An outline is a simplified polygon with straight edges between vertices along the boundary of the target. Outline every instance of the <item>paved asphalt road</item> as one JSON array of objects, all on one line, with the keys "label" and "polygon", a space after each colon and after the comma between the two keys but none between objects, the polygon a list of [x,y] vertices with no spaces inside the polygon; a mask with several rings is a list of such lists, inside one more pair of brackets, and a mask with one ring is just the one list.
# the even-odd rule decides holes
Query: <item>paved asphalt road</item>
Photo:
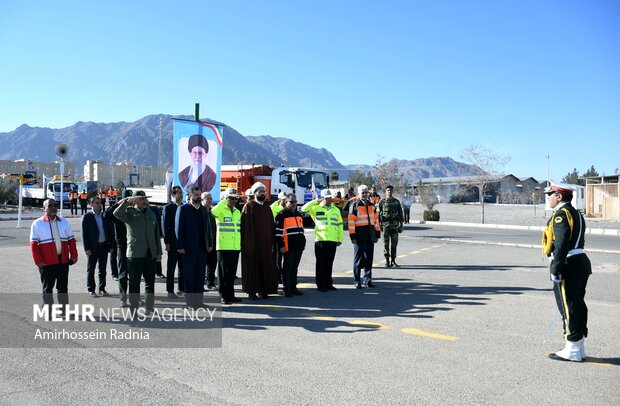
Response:
[{"label": "paved asphalt road", "polygon": [[[541,258],[540,249],[526,247],[541,244],[538,233],[519,231],[467,229],[459,227],[412,225],[401,235],[399,269],[382,267],[382,246],[376,246],[374,277],[377,289],[353,290],[351,270],[352,246],[345,240],[337,255],[334,269],[338,292],[321,293],[313,289],[313,236],[310,232],[299,275],[304,296],[290,298],[278,297],[226,307],[223,313],[223,347],[206,349],[175,348],[174,335],[169,348],[125,349],[112,348],[44,349],[22,348],[0,349],[0,404],[279,404],[421,404],[620,405],[620,345],[616,335],[620,328],[620,295],[616,290],[620,276],[620,253],[590,252],[594,270],[585,297],[590,311],[587,347],[589,358],[586,363],[567,363],[548,360],[546,354],[562,347],[561,321],[554,322],[548,341],[544,341],[555,311],[546,262]],[[0,222],[0,271],[4,277],[0,292],[39,292],[40,285],[27,248],[28,229],[15,230],[15,222]],[[83,254],[78,264],[70,269],[70,292],[85,292],[85,264]],[[589,237],[587,247],[611,251],[619,250],[618,237]],[[166,285],[158,281],[156,289],[160,304]],[[110,294],[118,292],[109,277]],[[79,230],[78,219],[71,219],[75,230]],[[515,242],[523,246],[499,245]]]}]

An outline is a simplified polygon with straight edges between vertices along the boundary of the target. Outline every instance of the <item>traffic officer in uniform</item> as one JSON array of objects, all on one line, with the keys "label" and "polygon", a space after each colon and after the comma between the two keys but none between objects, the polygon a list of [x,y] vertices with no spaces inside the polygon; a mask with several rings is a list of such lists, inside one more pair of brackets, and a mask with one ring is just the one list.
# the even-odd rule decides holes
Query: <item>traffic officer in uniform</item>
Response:
[{"label": "traffic officer in uniform", "polygon": [[82,215],[86,214],[87,210],[88,200],[88,195],[85,189],[81,192],[79,196],[79,200],[81,211],[81,215]]},{"label": "traffic officer in uniform", "polygon": [[70,204],[71,215],[77,215],[78,213],[77,205],[79,196],[79,194],[77,191],[77,189],[73,189],[69,194]]},{"label": "traffic officer in uniform", "polygon": [[403,232],[403,221],[404,223],[402,208],[399,200],[393,197],[393,186],[390,185],[386,187],[386,197],[379,202],[379,217],[383,233],[384,245],[384,255],[387,267],[395,266],[399,266],[395,261],[398,242],[398,234]]},{"label": "traffic officer in uniform", "polygon": [[330,190],[325,189],[321,191],[321,200],[316,199],[309,202],[304,205],[301,210],[311,216],[315,224],[315,256],[316,260],[315,271],[315,276],[317,288],[320,292],[326,292],[330,290],[337,290],[333,283],[332,275],[333,265],[337,247],[340,246],[343,240],[343,223],[340,209],[336,205]]},{"label": "traffic officer in uniform", "polygon": [[242,301],[234,296],[234,282],[239,259],[241,235],[240,232],[241,212],[236,206],[237,201],[239,196],[233,188],[229,188],[222,195],[222,200],[211,210],[211,214],[215,217],[217,226],[217,237],[216,241],[217,259],[217,266],[219,286],[219,292],[221,295],[221,303],[225,305]]},{"label": "traffic officer in uniform", "polygon": [[550,207],[554,210],[552,216],[548,222],[543,234],[543,253],[549,257],[551,278],[558,309],[563,319],[565,343],[564,349],[549,355],[551,359],[582,362],[586,357],[584,340],[588,333],[587,324],[588,310],[584,300],[587,282],[591,272],[591,264],[584,250],[584,238],[586,227],[582,214],[571,205],[574,190],[571,186],[562,184],[553,184],[543,192],[548,195]]}]

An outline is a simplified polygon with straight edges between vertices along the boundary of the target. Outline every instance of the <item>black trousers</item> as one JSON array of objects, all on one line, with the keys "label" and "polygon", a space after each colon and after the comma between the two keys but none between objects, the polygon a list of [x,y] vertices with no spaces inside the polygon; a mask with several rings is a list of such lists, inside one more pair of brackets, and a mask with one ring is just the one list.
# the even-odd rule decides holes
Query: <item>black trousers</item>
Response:
[{"label": "black trousers", "polygon": [[585,253],[567,258],[567,263],[566,267],[562,272],[562,279],[561,283],[554,283],[554,292],[558,309],[563,319],[565,340],[576,342],[580,340],[588,335],[587,323],[588,311],[585,301],[586,286],[591,270],[591,264],[589,259]]},{"label": "black trousers", "polygon": [[145,309],[152,311],[154,308],[154,287],[155,279],[156,259],[152,257],[146,257],[142,258],[127,258],[127,267],[129,275],[129,296],[130,308],[134,310],[138,309],[140,297],[140,286],[142,278],[144,276],[145,284]]},{"label": "black trousers", "polygon": [[186,304],[189,306],[198,306],[202,305],[204,296],[204,286],[206,263],[206,251],[200,251],[193,254],[185,254],[181,255],[185,281],[185,294]]},{"label": "black trousers", "polygon": [[185,291],[185,284],[183,268],[183,264],[181,260],[180,255],[177,250],[175,245],[171,245],[171,250],[167,252],[167,263],[166,284],[166,288],[168,293],[174,292],[174,277],[175,271],[178,265],[178,291],[183,292]]},{"label": "black trousers", "polygon": [[111,271],[112,277],[118,277],[118,250],[117,245],[113,245],[115,246],[110,250],[110,256],[109,260]]},{"label": "black trousers", "polygon": [[368,283],[372,278],[372,265],[374,253],[374,241],[362,241],[358,240],[354,245],[354,265],[353,270],[355,283],[360,283],[361,269],[364,269],[363,283]]},{"label": "black trousers", "polygon": [[121,301],[127,301],[128,281],[128,272],[127,268],[126,245],[117,241],[117,250],[118,272],[118,276],[119,292]]},{"label": "black trousers", "polygon": [[87,201],[80,201],[81,215],[82,215],[86,214],[87,210]]},{"label": "black trousers", "polygon": [[42,285],[43,301],[45,305],[50,305],[54,303],[53,296],[53,288],[56,287],[57,291],[58,304],[68,304],[68,281],[69,265],[60,263],[60,255],[59,257],[59,264],[53,265],[49,265],[39,269]]},{"label": "black trousers", "polygon": [[217,267],[218,259],[217,251],[214,248],[211,252],[207,252],[206,265],[206,280],[208,285],[215,284],[215,276]]},{"label": "black trousers", "polygon": [[277,280],[279,284],[284,282],[283,281],[283,254],[279,251],[278,247],[274,243],[274,246],[272,254],[275,267],[277,274]]},{"label": "black trousers", "polygon": [[70,211],[73,216],[73,214],[77,215],[78,213],[77,203],[77,199],[71,199],[70,202]]},{"label": "black trousers", "polygon": [[409,223],[410,219],[410,208],[403,207],[404,219],[404,223]]},{"label": "black trousers", "polygon": [[105,245],[100,245],[97,250],[93,250],[92,255],[88,256],[87,265],[87,286],[88,292],[95,292],[96,288],[94,274],[95,276],[95,269],[98,264],[98,277],[99,291],[105,290],[106,284],[106,270],[108,255],[107,244]]},{"label": "black trousers", "polygon": [[287,252],[282,254],[283,260],[283,289],[285,293],[293,293],[296,289],[297,281],[298,267],[304,250],[290,250]]},{"label": "black trousers", "polygon": [[219,289],[222,299],[229,300],[234,299],[234,283],[240,252],[235,250],[218,250],[217,254]]},{"label": "black trousers", "polygon": [[315,256],[316,260],[315,273],[316,284],[318,289],[326,289],[333,286],[332,272],[333,270],[333,263],[335,258],[337,246],[337,242],[329,241],[317,241],[315,244]]}]

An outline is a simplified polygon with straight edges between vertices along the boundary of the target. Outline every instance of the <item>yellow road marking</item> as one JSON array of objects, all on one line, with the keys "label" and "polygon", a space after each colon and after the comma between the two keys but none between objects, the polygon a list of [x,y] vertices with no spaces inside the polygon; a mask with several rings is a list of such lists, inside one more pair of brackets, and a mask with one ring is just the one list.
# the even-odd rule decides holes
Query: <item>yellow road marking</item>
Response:
[{"label": "yellow road marking", "polygon": [[301,283],[297,284],[297,287],[300,288],[311,288],[315,286],[314,284],[308,283]]},{"label": "yellow road marking", "polygon": [[452,341],[460,339],[458,337],[429,332],[425,331],[421,329],[413,328],[405,328],[400,330],[402,332],[406,334],[407,334],[433,338]]},{"label": "yellow road marking", "polygon": [[369,327],[374,328],[381,330],[385,330],[389,328],[390,327],[379,323],[377,323],[361,320],[355,320],[347,323],[353,325]]},{"label": "yellow road marking", "polygon": [[271,305],[267,305],[255,304],[254,307],[258,307],[267,309],[271,310],[282,311],[289,309],[290,308],[285,306]]},{"label": "yellow road marking", "polygon": [[408,256],[405,254],[397,256],[397,258],[404,258]]},{"label": "yellow road marking", "polygon": [[421,253],[421,251],[417,250],[415,251],[413,251],[409,252],[409,255],[413,255]]}]

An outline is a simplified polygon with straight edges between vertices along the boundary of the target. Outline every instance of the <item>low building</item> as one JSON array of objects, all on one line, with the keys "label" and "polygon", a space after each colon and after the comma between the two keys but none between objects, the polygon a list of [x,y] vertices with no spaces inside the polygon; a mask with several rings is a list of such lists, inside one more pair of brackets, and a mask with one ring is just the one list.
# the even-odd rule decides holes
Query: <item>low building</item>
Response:
[{"label": "low building", "polygon": [[608,176],[586,177],[586,217],[595,217],[609,219],[620,219],[620,183],[619,179],[620,175],[617,174]]},{"label": "low building", "polygon": [[[50,162],[39,162],[27,159],[19,159],[17,160],[0,160],[0,174],[11,174],[24,175],[31,174],[37,179],[37,183],[41,185],[43,174],[47,177],[52,177],[60,174],[60,161]],[[73,181],[75,173],[73,166],[70,162],[64,162],[64,175]]]},{"label": "low building", "polygon": [[133,186],[146,187],[150,187],[156,185],[164,185],[167,167],[162,167],[141,165],[137,165],[127,162],[112,164],[108,164],[100,160],[88,160],[84,166],[84,181],[97,181],[100,187],[116,187],[120,181],[127,187]]}]

